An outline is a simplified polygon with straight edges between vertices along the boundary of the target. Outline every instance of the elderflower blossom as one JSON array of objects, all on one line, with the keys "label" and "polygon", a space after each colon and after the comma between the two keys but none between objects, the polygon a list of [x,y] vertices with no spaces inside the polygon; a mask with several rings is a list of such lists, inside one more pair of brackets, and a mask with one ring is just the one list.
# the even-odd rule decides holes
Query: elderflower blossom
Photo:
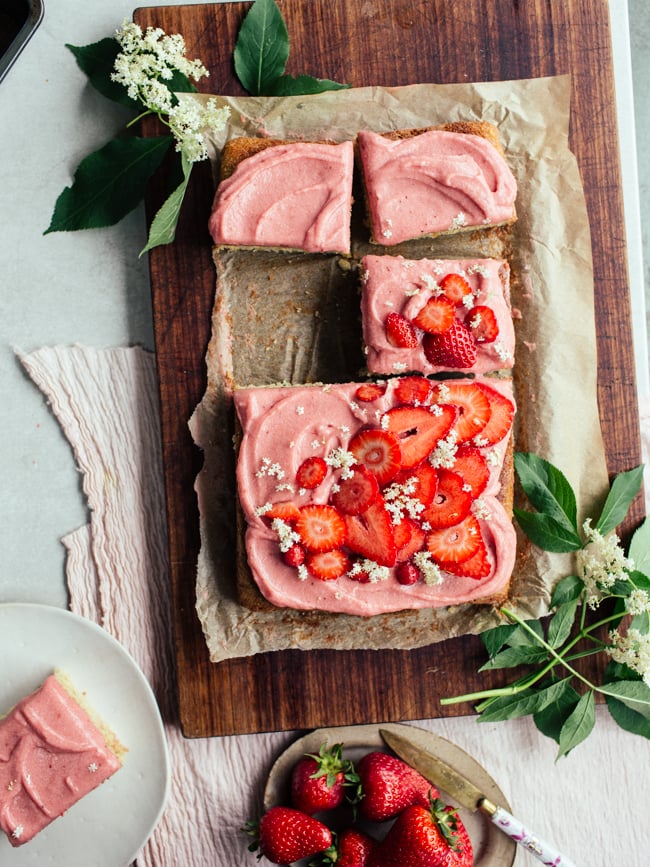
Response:
[{"label": "elderflower blossom", "polygon": [[618,580],[628,580],[628,571],[634,569],[634,564],[625,554],[619,543],[619,538],[613,533],[605,537],[598,531],[591,527],[591,519],[587,519],[582,526],[588,543],[576,555],[579,577],[583,580],[587,594],[587,603],[591,609],[597,608],[603,597],[603,593],[612,587]]},{"label": "elderflower blossom", "polygon": [[189,60],[186,56],[186,46],[181,34],[166,35],[162,29],[149,27],[144,33],[138,25],[127,20],[115,34],[115,38],[122,50],[116,57],[111,79],[125,87],[130,98],[142,103],[145,108],[154,113],[168,126],[176,141],[176,151],[182,153],[189,162],[196,162],[207,158],[207,150],[203,131],[207,129],[219,130],[224,127],[230,112],[229,107],[218,107],[216,100],[213,96],[204,104],[190,96],[186,95],[179,99],[171,91],[166,83],[172,81],[175,70],[196,81],[209,74],[199,59]]},{"label": "elderflower blossom", "polygon": [[646,685],[650,686],[650,635],[643,633],[631,627],[625,635],[621,634],[617,629],[610,631],[609,637],[612,644],[607,648],[607,652],[615,662],[626,665],[641,676]]}]

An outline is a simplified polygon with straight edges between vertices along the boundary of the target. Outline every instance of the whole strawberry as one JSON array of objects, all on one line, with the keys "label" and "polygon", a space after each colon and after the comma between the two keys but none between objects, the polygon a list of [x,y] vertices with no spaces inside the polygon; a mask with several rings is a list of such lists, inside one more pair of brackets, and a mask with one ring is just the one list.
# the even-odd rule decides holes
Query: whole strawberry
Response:
[{"label": "whole strawberry", "polygon": [[399,814],[407,807],[415,804],[424,807],[429,805],[431,797],[437,798],[439,794],[433,785],[414,769],[400,759],[383,752],[376,751],[367,754],[358,762],[356,767],[360,781],[362,796],[359,806],[359,817],[372,821],[382,822]]},{"label": "whole strawberry", "polygon": [[326,743],[321,746],[318,754],[307,754],[297,761],[292,770],[291,781],[291,802],[294,807],[310,815],[321,811],[334,809],[344,802],[348,788],[358,785],[358,779],[351,761],[342,757],[342,744],[336,744],[329,749]]},{"label": "whole strawberry", "polygon": [[328,827],[313,817],[291,807],[277,806],[269,809],[262,817],[258,823],[249,823],[245,831],[254,838],[249,847],[250,852],[259,849],[259,857],[264,856],[273,864],[288,864],[304,858],[311,857],[328,849],[332,843],[332,833]]},{"label": "whole strawberry", "polygon": [[471,867],[473,860],[472,846],[468,835],[457,813],[453,808],[445,806],[440,800],[432,800],[428,808],[417,806],[410,806],[400,814],[383,841],[370,855],[366,867]]},{"label": "whole strawberry", "polygon": [[321,860],[315,862],[321,867],[330,867],[334,865],[338,867],[367,867],[369,856],[378,845],[377,841],[359,829],[350,827],[343,830],[336,836],[333,845],[324,854]]}]

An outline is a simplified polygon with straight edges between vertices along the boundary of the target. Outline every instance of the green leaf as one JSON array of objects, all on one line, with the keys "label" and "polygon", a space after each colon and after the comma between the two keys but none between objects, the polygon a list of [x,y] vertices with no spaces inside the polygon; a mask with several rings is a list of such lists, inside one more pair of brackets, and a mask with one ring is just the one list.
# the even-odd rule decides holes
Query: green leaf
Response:
[{"label": "green leaf", "polygon": [[493,657],[508,641],[513,632],[519,628],[515,625],[501,625],[484,631],[480,635],[489,657]]},{"label": "green leaf", "polygon": [[602,535],[606,535],[617,527],[625,517],[631,504],[641,487],[643,476],[644,466],[641,465],[632,470],[618,474],[613,482],[599,518],[595,527]]},{"label": "green leaf", "polygon": [[243,21],[239,31],[234,50],[234,63],[236,73],[243,87],[252,95],[267,95],[267,90],[284,72],[289,53],[289,36],[284,20],[275,0],[255,0]]},{"label": "green leaf", "polygon": [[542,662],[547,659],[547,652],[543,647],[535,646],[518,646],[514,647],[510,647],[498,653],[480,668],[479,671],[483,671],[507,668],[523,665],[534,665]]},{"label": "green leaf", "polygon": [[549,552],[564,553],[579,550],[582,546],[582,542],[576,531],[564,523],[560,523],[550,516],[542,513],[534,513],[515,508],[513,512],[522,530],[531,541],[540,548]]},{"label": "green leaf", "polygon": [[650,719],[650,687],[641,681],[625,680],[608,683],[600,688],[604,694],[620,701],[630,709],[636,712],[646,719]]},{"label": "green leaf", "polygon": [[571,575],[565,577],[558,581],[554,588],[551,599],[551,607],[556,608],[568,602],[579,599],[584,589],[584,582],[577,576]]},{"label": "green leaf", "polygon": [[493,722],[516,718],[535,713],[542,710],[550,704],[556,701],[565,689],[564,685],[567,679],[563,679],[539,690],[528,689],[511,696],[500,696],[489,703],[481,713],[479,717],[479,722]]},{"label": "green leaf", "polygon": [[533,718],[536,726],[541,733],[559,743],[560,733],[566,721],[578,703],[580,696],[571,684],[570,679],[566,679],[564,683],[564,689],[558,694],[556,698],[542,709],[534,714]]},{"label": "green leaf", "polygon": [[575,494],[563,473],[549,462],[533,454],[518,452],[514,455],[515,468],[522,486],[530,502],[536,510],[554,519],[560,525],[566,527],[567,531],[573,530],[577,537],[577,510]]},{"label": "green leaf", "polygon": [[[536,637],[542,640],[544,636],[542,624],[539,620],[526,620],[525,623],[527,629],[520,625],[516,625],[507,642],[510,646],[533,646],[538,647],[539,643],[536,639]],[[531,631],[534,633],[532,636]]]},{"label": "green leaf", "polygon": [[309,75],[300,75],[296,77],[286,74],[280,76],[270,83],[267,89],[267,94],[275,96],[286,96],[323,93],[322,92],[349,88],[350,84],[343,84],[327,79],[323,79],[315,78]]},{"label": "green leaf", "polygon": [[124,86],[111,80],[110,76],[114,69],[115,58],[120,51],[120,46],[114,38],[109,37],[85,46],[65,45],[73,53],[80,68],[88,77],[92,86],[106,97],[128,107],[137,109],[141,106],[137,101],[130,98]]},{"label": "green leaf", "polygon": [[551,647],[555,649],[562,646],[569,636],[575,620],[578,602],[576,598],[559,606],[549,622],[547,636],[547,640]]},{"label": "green leaf", "polygon": [[[606,701],[609,713],[619,726],[627,731],[650,739],[650,720],[612,696],[606,696]],[[641,676],[627,666],[610,661],[605,672],[605,682],[611,682],[624,680],[639,681]]]},{"label": "green leaf", "polygon": [[135,137],[113,140],[99,150],[86,157],[79,165],[75,173],[73,186],[65,188],[57,200],[51,222],[45,233],[104,227],[116,224],[142,201],[148,180],[160,164],[173,140],[172,135],[150,138]]},{"label": "green leaf", "polygon": [[557,758],[566,755],[580,743],[586,739],[593,729],[595,724],[595,703],[593,691],[589,690],[582,696],[562,727],[559,739],[559,749]]},{"label": "green leaf", "polygon": [[642,573],[646,576],[650,576],[650,522],[647,518],[637,529],[634,533],[631,540],[629,550],[629,557],[634,561],[635,569]]},{"label": "green leaf", "polygon": [[192,170],[193,164],[181,153],[181,162],[183,177],[182,181],[170,195],[155,216],[151,224],[147,243],[140,255],[157,246],[172,243],[175,238],[175,233],[182,204]]}]

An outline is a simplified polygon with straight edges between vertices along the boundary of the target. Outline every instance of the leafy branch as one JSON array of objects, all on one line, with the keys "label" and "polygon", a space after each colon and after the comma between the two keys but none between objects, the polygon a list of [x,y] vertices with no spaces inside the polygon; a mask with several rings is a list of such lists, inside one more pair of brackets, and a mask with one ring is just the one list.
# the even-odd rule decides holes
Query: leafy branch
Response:
[{"label": "leafy branch", "polygon": [[[176,184],[152,222],[147,242],[140,255],[157,246],[173,242],[182,205],[194,164],[208,157],[204,136],[207,129],[221,130],[227,122],[228,108],[218,108],[213,97],[203,104],[190,96],[197,91],[193,82],[208,74],[200,60],[189,61],[185,55],[185,42],[180,34],[169,36],[158,28],[149,28],[144,32],[135,24],[126,21],[114,36],[86,46],[67,45],[93,87],[105,97],[124,106],[135,113],[119,135],[81,161],[74,174],[73,184],[59,195],[46,233],[105,227],[118,223],[142,201],[149,181],[173,146],[178,154],[178,165],[170,171]],[[286,95],[315,93],[349,86],[305,75],[293,77],[284,72],[291,48],[287,28],[275,0],[255,0],[243,21],[234,48],[235,71],[243,87],[253,95]],[[169,132],[156,137],[144,138],[134,134],[134,128],[145,116],[156,116]]]},{"label": "leafy branch", "polygon": [[[523,531],[535,545],[550,552],[575,553],[576,574],[565,576],[555,584],[550,602],[551,616],[543,620],[524,620],[506,605],[499,610],[505,622],[480,634],[489,658],[479,671],[524,668],[527,672],[505,686],[442,699],[442,705],[472,701],[482,723],[532,716],[538,730],[558,743],[558,758],[567,754],[589,735],[595,724],[595,695],[603,695],[611,715],[622,728],[650,739],[650,578],[637,567],[648,569],[650,550],[650,526],[645,521],[633,536],[627,557],[613,531],[626,516],[642,484],[643,465],[616,476],[594,525],[589,518],[578,528],[576,495],[562,472],[544,459],[528,453],[515,454],[515,467],[523,489],[535,511],[516,509],[514,514]],[[602,683],[597,684],[581,673],[575,663],[588,656],[605,653],[609,659]],[[587,615],[602,607],[608,609],[595,620]]]}]

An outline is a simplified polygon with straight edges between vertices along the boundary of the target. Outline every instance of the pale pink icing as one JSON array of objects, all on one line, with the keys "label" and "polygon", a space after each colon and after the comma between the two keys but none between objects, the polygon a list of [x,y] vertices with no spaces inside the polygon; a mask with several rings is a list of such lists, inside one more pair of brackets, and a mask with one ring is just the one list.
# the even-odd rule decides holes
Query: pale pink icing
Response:
[{"label": "pale pink icing", "polygon": [[231,176],[218,185],[208,226],[214,243],[219,245],[256,246],[298,249],[310,252],[329,252],[350,253],[350,219],[354,155],[352,141],[335,145],[301,142],[269,147],[241,161]]},{"label": "pale pink icing", "polygon": [[14,847],[25,843],[120,768],[121,762],[107,746],[101,733],[82,709],[52,675],[48,677],[40,688],[17,704],[0,723],[0,826]]},{"label": "pale pink icing", "polygon": [[408,138],[392,140],[369,131],[361,131],[358,135],[359,151],[363,170],[373,241],[383,245],[392,245],[425,235],[507,222],[513,217],[517,188],[516,180],[504,159],[492,144],[480,136],[437,130],[431,130]]},{"label": "pale pink icing", "polygon": [[[362,584],[346,576],[333,581],[322,581],[309,576],[301,581],[295,569],[284,564],[279,554],[278,536],[258,510],[266,504],[290,499],[300,506],[310,502],[326,503],[340,476],[340,469],[330,468],[324,481],[313,491],[299,491],[291,484],[302,461],[312,455],[328,456],[338,448],[346,449],[355,431],[368,424],[377,425],[382,414],[396,404],[393,381],[384,395],[370,403],[361,403],[354,397],[359,384],[237,389],[234,394],[235,406],[244,431],[237,466],[237,479],[240,501],[246,520],[246,551],[252,574],[263,595],[276,606],[307,610],[313,609],[367,616],[406,609],[445,606],[467,602],[494,594],[507,585],[514,566],[516,543],[514,527],[497,498],[507,440],[482,450],[491,458],[491,478],[481,500],[492,516],[489,520],[479,521],[494,566],[489,576],[480,580],[443,574],[443,583],[433,586],[420,582],[410,586],[399,585],[391,569],[386,580]],[[490,385],[512,400],[512,386],[510,381],[490,381]]]},{"label": "pale pink icing", "polygon": [[[372,373],[398,374],[410,371],[418,371],[428,375],[448,369],[430,364],[425,355],[420,338],[417,346],[411,349],[392,346],[387,338],[385,324],[388,313],[397,312],[412,321],[430,298],[439,293],[438,282],[448,273],[462,274],[472,288],[472,304],[486,305],[492,308],[496,316],[500,334],[493,343],[478,344],[477,360],[470,370],[479,373],[511,368],[514,362],[515,334],[509,306],[509,268],[506,261],[491,259],[451,260],[409,260],[399,256],[381,256],[369,255],[361,260],[362,296],[361,304],[363,335],[367,359],[367,369]],[[457,319],[462,319],[468,314],[468,307],[460,304],[456,313]],[[422,338],[422,332],[417,329],[418,337]]]}]

